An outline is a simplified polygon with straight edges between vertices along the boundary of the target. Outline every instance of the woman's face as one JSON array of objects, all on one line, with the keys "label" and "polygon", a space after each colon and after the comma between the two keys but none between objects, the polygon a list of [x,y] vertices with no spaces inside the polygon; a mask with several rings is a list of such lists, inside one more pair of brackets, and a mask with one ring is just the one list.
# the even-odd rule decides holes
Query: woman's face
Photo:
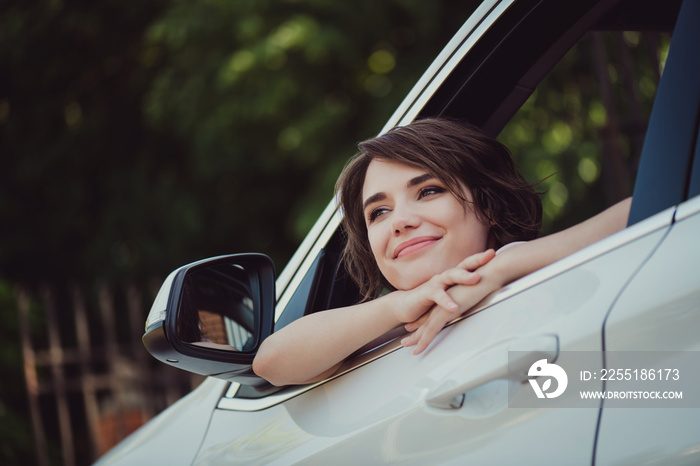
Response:
[{"label": "woman's face", "polygon": [[[464,258],[487,249],[489,227],[476,217],[471,203],[464,204],[451,193],[443,182],[433,177],[425,170],[382,159],[373,159],[368,166],[362,192],[363,210],[371,249],[381,272],[394,287],[403,290],[411,289],[425,282],[433,276],[459,264]],[[471,193],[463,186],[465,197],[471,201]]]}]

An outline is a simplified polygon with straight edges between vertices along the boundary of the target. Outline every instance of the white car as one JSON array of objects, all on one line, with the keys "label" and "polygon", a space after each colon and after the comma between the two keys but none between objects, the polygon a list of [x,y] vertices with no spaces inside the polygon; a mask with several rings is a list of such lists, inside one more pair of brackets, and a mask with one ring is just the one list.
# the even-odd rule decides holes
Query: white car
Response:
[{"label": "white car", "polygon": [[207,259],[178,269],[166,280],[148,318],[144,342],[150,353],[167,364],[212,377],[108,453],[98,464],[497,464],[700,464],[700,139],[700,27],[700,1],[634,0],[485,0],[447,45],[387,123],[384,130],[426,116],[442,115],[466,119],[497,136],[556,63],[591,29],[673,30],[670,48],[647,127],[635,183],[628,228],[507,286],[444,330],[425,354],[416,357],[392,334],[348,359],[339,375],[312,385],[273,387],[252,373],[251,362],[261,341],[274,330],[304,315],[357,302],[357,290],[339,271],[338,263],[343,241],[336,204],[332,201],[276,281],[271,262],[264,255],[246,254]]}]

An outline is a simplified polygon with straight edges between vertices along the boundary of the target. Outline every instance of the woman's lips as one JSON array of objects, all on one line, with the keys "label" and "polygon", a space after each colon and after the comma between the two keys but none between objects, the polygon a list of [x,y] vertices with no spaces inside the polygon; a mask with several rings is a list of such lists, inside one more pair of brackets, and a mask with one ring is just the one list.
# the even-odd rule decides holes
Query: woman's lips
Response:
[{"label": "woman's lips", "polygon": [[395,249],[394,254],[394,259],[396,259],[405,256],[437,242],[441,238],[432,236],[420,237],[409,240],[402,243]]}]

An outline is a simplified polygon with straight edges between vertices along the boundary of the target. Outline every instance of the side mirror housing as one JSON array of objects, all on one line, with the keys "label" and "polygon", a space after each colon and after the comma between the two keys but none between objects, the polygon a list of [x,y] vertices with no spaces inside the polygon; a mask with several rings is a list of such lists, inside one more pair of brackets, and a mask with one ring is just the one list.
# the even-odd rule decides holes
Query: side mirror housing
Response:
[{"label": "side mirror housing", "polygon": [[147,319],[143,343],[150,354],[160,361],[183,370],[249,385],[262,386],[268,383],[252,372],[252,362],[261,342],[273,332],[275,297],[274,266],[269,257],[261,254],[236,254],[202,260],[179,268],[168,276],[156,297]]}]

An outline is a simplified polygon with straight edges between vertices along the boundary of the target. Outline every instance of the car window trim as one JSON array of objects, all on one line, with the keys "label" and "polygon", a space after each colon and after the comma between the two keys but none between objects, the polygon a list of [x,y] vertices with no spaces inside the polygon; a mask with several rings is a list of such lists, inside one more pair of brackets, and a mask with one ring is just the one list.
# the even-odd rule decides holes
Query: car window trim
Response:
[{"label": "car window trim", "polygon": [[482,3],[467,20],[419,79],[393,114],[379,134],[382,134],[394,126],[407,124],[414,120],[438,91],[444,82],[458,65],[463,57],[512,4],[514,0],[497,0],[490,3],[486,2]]}]

